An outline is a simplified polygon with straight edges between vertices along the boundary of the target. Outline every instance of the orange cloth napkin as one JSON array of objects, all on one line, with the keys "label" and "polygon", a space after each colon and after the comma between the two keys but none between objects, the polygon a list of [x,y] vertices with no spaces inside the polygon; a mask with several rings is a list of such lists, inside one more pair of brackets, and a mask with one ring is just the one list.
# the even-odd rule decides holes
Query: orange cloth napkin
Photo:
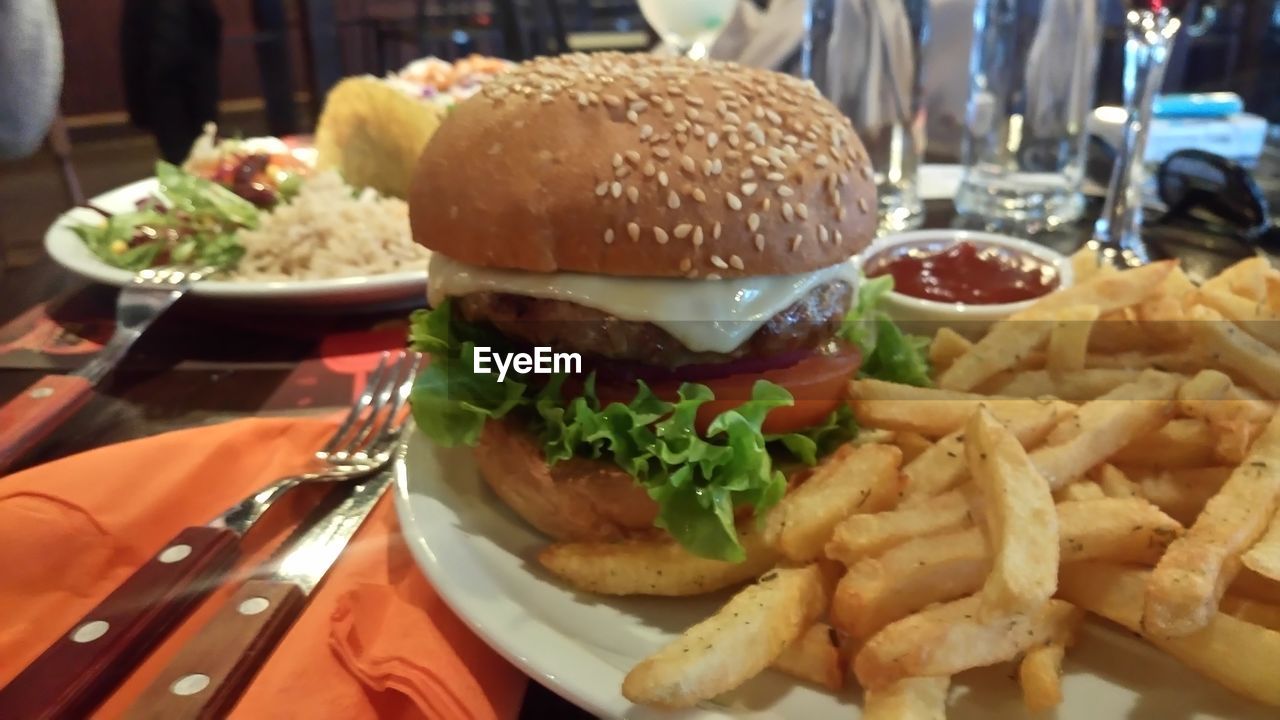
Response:
[{"label": "orange cloth napkin", "polygon": [[[183,527],[205,523],[219,511],[277,477],[298,471],[332,431],[333,423],[319,420],[252,419],[164,434],[74,456],[0,479],[0,632],[0,686],[7,682]],[[483,644],[448,608],[420,574],[400,536],[389,492],[365,523],[236,707],[233,718],[515,718],[528,680]],[[234,588],[234,583],[214,593],[134,674],[98,712],[101,717],[118,717]],[[287,533],[315,496],[295,493],[279,514],[267,515],[272,524],[250,534],[250,555],[237,567],[240,574],[250,571]]]}]

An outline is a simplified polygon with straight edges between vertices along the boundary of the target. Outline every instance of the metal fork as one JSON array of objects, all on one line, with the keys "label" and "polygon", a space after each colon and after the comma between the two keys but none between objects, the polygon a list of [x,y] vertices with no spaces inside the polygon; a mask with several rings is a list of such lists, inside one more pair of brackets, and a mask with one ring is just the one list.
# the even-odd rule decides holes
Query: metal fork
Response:
[{"label": "metal fork", "polygon": [[86,717],[206,595],[224,580],[225,573],[240,555],[241,540],[274,502],[299,485],[360,480],[383,469],[393,460],[405,419],[407,400],[420,355],[404,351],[394,354],[386,353],[335,433],[314,457],[316,468],[277,480],[218,515],[206,525],[186,528],[0,691],[0,705],[16,717]]},{"label": "metal fork", "polygon": [[46,375],[0,408],[0,473],[4,472],[19,458],[45,439],[90,399],[93,389],[120,361],[145,330],[195,283],[218,271],[212,266],[197,268],[166,266],[139,271],[121,292],[117,301],[115,330],[111,338],[94,359],[82,368],[66,375]]}]

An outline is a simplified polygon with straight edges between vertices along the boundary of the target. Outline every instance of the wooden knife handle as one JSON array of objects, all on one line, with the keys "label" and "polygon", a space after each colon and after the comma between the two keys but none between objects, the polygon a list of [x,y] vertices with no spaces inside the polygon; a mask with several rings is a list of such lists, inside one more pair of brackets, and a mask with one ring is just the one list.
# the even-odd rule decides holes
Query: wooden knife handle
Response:
[{"label": "wooden knife handle", "polygon": [[0,408],[0,473],[4,472],[19,459],[47,437],[92,397],[92,385],[87,379],[72,375],[46,375]]},{"label": "wooden knife handle", "polygon": [[53,718],[86,717],[213,588],[240,554],[238,535],[228,530],[193,526],[180,532],[155,556],[133,574],[0,691],[0,718]]},{"label": "wooden knife handle", "polygon": [[305,607],[307,597],[297,585],[289,582],[259,579],[247,581],[205,627],[196,634],[126,713],[125,718],[141,720],[210,719],[226,716],[289,627]]}]

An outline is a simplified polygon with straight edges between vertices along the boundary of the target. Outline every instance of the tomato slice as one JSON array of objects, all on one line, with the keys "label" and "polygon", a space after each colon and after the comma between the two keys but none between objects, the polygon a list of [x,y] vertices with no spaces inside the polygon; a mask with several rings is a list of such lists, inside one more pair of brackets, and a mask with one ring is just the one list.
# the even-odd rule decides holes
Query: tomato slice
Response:
[{"label": "tomato slice", "polygon": [[[700,406],[696,417],[695,426],[699,432],[705,432],[713,419],[718,415],[737,406],[750,399],[753,386],[760,379],[768,380],[788,390],[795,400],[795,405],[770,410],[763,424],[764,432],[770,434],[792,432],[819,424],[845,401],[846,384],[856,372],[862,360],[857,347],[843,343],[837,343],[833,352],[813,354],[790,366],[757,373],[747,373],[700,381],[714,392],[715,399]],[[628,403],[635,395],[635,384],[619,384],[597,383],[597,394],[603,404],[614,402]],[[678,400],[679,381],[661,381],[649,384],[651,389],[659,398],[670,401]]]}]

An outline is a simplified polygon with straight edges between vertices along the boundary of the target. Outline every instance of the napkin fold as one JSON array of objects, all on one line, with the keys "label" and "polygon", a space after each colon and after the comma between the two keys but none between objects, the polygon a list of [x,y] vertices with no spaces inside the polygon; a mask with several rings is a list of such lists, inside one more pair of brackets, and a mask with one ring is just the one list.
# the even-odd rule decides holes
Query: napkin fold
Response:
[{"label": "napkin fold", "polygon": [[[205,523],[222,509],[279,476],[298,471],[333,430],[333,422],[319,420],[252,419],[170,433],[87,452],[0,479],[0,618],[0,686],[7,682],[183,527]],[[447,607],[421,575],[402,540],[390,497],[384,497],[310,600],[309,605],[245,693],[232,717],[499,719],[517,716],[527,679],[477,639]],[[96,714],[102,717],[118,717],[195,631],[209,619],[234,588],[234,582],[214,594],[150,656]],[[239,564],[236,574],[250,573],[307,510],[309,498],[301,494],[268,516],[273,524],[250,535],[257,550]]]}]

